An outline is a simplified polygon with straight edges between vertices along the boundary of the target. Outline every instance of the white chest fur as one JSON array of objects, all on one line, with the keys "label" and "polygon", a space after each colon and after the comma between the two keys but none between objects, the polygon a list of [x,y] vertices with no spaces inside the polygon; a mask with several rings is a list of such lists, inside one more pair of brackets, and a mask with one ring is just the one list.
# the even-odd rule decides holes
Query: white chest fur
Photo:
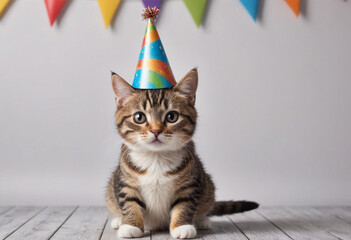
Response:
[{"label": "white chest fur", "polygon": [[175,177],[167,175],[168,172],[174,169],[181,164],[182,159],[180,154],[161,153],[149,152],[131,152],[131,158],[134,163],[135,164],[143,169],[147,170],[146,174],[138,178],[141,189],[141,194],[146,205],[146,209],[144,217],[144,222],[147,229],[157,229],[166,228],[169,226],[170,218],[170,210],[174,195],[174,181]]}]

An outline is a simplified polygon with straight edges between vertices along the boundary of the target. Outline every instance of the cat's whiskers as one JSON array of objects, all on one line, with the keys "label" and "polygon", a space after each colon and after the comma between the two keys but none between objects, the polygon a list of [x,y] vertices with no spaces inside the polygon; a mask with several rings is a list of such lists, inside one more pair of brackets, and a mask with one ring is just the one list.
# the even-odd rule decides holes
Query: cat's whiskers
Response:
[{"label": "cat's whiskers", "polygon": [[[183,144],[177,146],[181,146],[180,147],[179,151],[180,149],[183,153],[184,154],[185,154],[185,150],[184,149],[188,150],[187,151],[188,154],[189,152],[192,157],[192,159],[195,159],[195,157],[193,153],[193,149],[192,149],[188,146],[187,142],[186,142],[182,139],[176,136],[173,136],[175,139],[182,143]],[[179,142],[175,142],[176,145]]]}]

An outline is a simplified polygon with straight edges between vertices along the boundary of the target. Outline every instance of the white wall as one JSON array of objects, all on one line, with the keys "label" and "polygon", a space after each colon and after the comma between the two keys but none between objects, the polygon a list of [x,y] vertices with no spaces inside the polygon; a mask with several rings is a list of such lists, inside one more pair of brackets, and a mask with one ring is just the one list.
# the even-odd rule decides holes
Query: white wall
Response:
[{"label": "white wall", "polygon": [[[161,10],[162,14],[157,25],[175,76],[179,79],[194,66],[199,66],[200,82],[197,105],[200,118],[195,139],[199,153],[207,169],[211,173],[218,188],[218,199],[252,199],[266,205],[340,205],[351,204],[351,93],[351,2],[323,0],[305,0],[302,4],[302,16],[297,20],[284,1],[265,0],[258,23],[254,23],[237,0],[209,0],[204,26],[197,30],[182,0],[165,0]],[[134,73],[146,23],[140,21],[141,1],[122,1],[111,29],[105,30],[97,2],[92,0],[72,0],[54,28],[50,28],[43,0],[15,0],[0,21],[0,204],[103,204],[105,184],[117,161],[121,139],[117,135],[113,121],[115,108],[109,70],[113,70],[131,81]]]}]

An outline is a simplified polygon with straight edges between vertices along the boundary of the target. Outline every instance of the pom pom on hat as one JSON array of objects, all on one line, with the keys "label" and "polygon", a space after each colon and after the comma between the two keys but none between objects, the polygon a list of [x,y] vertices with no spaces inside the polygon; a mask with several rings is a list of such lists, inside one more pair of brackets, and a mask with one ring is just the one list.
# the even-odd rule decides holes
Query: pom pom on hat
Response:
[{"label": "pom pom on hat", "polygon": [[158,14],[159,14],[159,9],[156,8],[156,6],[153,8],[149,7],[144,9],[142,14],[141,15],[144,21],[145,20],[150,19],[154,20],[156,19]]}]

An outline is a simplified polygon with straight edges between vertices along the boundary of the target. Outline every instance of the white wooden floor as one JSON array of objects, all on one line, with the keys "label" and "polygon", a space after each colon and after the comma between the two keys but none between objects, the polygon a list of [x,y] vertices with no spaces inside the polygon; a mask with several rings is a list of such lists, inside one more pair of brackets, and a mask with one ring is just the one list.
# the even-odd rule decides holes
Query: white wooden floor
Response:
[{"label": "white wooden floor", "polygon": [[[280,240],[303,239],[330,240],[334,239],[351,240],[351,206],[349,207],[263,207],[257,210],[245,213],[232,215],[224,217],[216,217],[212,218],[213,226],[212,230],[200,231],[198,233],[197,239],[238,239],[242,240],[255,239]],[[50,207],[0,206],[0,239],[15,240],[39,239],[68,240],[72,239],[97,240],[117,239],[116,230],[110,229],[110,224],[111,216],[105,207],[98,206],[62,207]],[[143,239],[172,239],[167,232],[146,232]]]}]

